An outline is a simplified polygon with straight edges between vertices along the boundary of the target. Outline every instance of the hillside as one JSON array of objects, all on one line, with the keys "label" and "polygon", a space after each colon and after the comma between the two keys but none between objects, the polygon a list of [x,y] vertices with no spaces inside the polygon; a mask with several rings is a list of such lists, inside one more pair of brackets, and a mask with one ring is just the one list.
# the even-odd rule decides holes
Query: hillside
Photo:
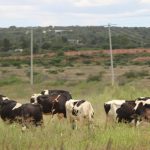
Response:
[{"label": "hillside", "polygon": [[[85,27],[75,26],[62,27],[58,26],[49,26],[47,27],[32,27],[34,35],[34,49],[35,53],[54,52],[61,51],[78,50],[109,49],[108,31],[108,27],[98,26],[83,26]],[[117,49],[142,48],[149,48],[150,46],[150,28],[142,27],[111,27],[112,39],[113,49]],[[30,33],[31,27],[18,27],[12,26],[8,28],[0,28],[0,53],[9,53],[9,55],[15,51],[13,50],[19,49],[23,49],[23,54],[29,54],[30,44]]]}]

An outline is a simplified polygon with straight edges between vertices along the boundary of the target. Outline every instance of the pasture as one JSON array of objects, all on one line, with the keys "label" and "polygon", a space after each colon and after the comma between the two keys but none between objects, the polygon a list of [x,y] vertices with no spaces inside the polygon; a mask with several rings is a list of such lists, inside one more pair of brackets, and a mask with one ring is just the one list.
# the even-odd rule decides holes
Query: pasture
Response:
[{"label": "pasture", "polygon": [[21,132],[20,125],[16,124],[9,125],[0,120],[0,139],[1,149],[5,150],[13,150],[11,149],[20,150],[32,149],[41,150],[106,150],[127,150],[125,149],[134,150],[145,150],[149,149],[150,133],[150,124],[144,124],[136,128],[126,124],[115,124],[109,125],[105,130],[105,114],[103,108],[103,103],[111,99],[121,99],[125,98],[130,100],[142,96],[149,96],[149,85],[148,83],[143,86],[138,85],[134,84],[128,84],[121,86],[115,85],[113,88],[109,85],[105,85],[99,81],[86,82],[82,81],[82,82],[75,84],[71,85],[63,84],[35,84],[33,88],[27,83],[18,83],[10,85],[6,85],[1,87],[0,88],[1,93],[20,102],[29,102],[29,99],[32,93],[38,92],[42,89],[62,89],[70,91],[74,99],[80,98],[89,100],[92,104],[95,112],[94,121],[94,128],[90,130],[86,127],[79,125],[78,130],[72,130],[70,124],[65,120],[58,120],[57,117],[51,118],[51,116],[44,116],[44,128],[36,128],[32,127],[25,132]]}]

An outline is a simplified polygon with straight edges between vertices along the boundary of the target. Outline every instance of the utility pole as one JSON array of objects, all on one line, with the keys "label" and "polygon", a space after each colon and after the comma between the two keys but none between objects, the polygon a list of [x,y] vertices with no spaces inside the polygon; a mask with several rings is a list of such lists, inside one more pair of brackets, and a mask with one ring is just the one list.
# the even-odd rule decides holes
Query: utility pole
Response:
[{"label": "utility pole", "polygon": [[111,28],[110,30],[111,24],[108,24],[108,28],[109,40],[110,54],[111,67],[111,71],[112,83],[112,87],[114,84],[114,73],[113,60],[112,47],[111,33]]},{"label": "utility pole", "polygon": [[30,64],[30,84],[33,85],[33,29],[31,27],[31,51]]}]

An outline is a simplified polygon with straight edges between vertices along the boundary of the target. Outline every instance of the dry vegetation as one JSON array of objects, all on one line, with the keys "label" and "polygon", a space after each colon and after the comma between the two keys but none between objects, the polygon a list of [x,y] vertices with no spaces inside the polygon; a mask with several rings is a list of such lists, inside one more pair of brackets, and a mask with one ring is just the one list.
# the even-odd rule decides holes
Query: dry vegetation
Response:
[{"label": "dry vegetation", "polygon": [[15,124],[9,125],[0,120],[0,149],[5,150],[24,150],[29,149],[34,150],[127,150],[125,149],[134,150],[145,150],[149,149],[150,133],[150,125],[148,124],[136,128],[129,125],[121,124],[112,124],[105,130],[105,114],[103,108],[103,103],[108,100],[112,99],[134,99],[140,96],[149,96],[150,84],[150,70],[149,66],[131,66],[115,67],[116,83],[115,87],[111,87],[110,82],[110,71],[109,67],[104,67],[97,65],[78,65],[71,67],[55,67],[47,68],[35,66],[34,71],[34,84],[31,88],[29,84],[29,70],[28,66],[22,66],[21,68],[11,67],[2,67],[0,71],[0,93],[5,95],[20,102],[29,102],[31,94],[39,92],[43,89],[62,89],[70,91],[75,99],[81,98],[89,100],[93,105],[95,112],[94,128],[89,131],[87,127],[79,126],[78,130],[73,131],[68,123],[65,119],[60,121],[56,117],[52,119],[51,116],[44,116],[44,128],[36,128],[32,127],[25,132],[22,133],[19,125]]}]

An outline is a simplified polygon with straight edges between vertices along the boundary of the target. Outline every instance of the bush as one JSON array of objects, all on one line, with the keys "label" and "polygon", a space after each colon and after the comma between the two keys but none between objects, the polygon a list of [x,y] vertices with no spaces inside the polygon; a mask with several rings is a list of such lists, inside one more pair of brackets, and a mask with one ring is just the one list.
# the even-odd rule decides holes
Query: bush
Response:
[{"label": "bush", "polygon": [[89,60],[83,60],[83,63],[86,64],[90,64],[93,63]]},{"label": "bush", "polygon": [[0,86],[9,85],[19,83],[23,82],[22,81],[22,80],[14,76],[10,77],[8,77],[1,80],[0,81]]},{"label": "bush", "polygon": [[84,74],[86,73],[79,72],[75,74],[78,76],[86,75]]},{"label": "bush", "polygon": [[89,75],[88,79],[87,77],[87,82],[96,81],[101,81],[102,79],[102,74],[98,74],[100,75]]},{"label": "bush", "polygon": [[56,70],[49,70],[48,73],[53,74],[57,74],[59,72]]},{"label": "bush", "polygon": [[142,71],[130,71],[123,74],[123,76],[125,76],[127,78],[139,78],[147,76],[149,76],[149,72],[144,70]]}]

